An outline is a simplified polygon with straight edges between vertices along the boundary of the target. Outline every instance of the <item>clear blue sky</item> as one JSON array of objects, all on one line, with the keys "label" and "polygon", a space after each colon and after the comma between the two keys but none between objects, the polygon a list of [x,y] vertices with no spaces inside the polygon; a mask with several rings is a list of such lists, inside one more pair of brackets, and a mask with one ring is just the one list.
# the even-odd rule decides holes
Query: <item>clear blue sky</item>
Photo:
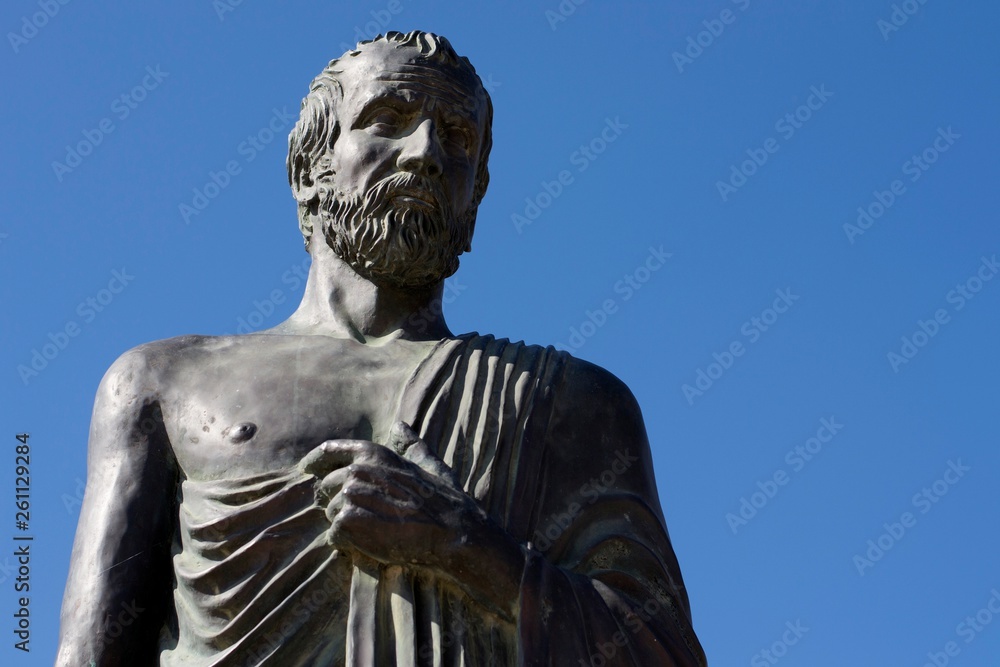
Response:
[{"label": "clear blue sky", "polygon": [[[643,409],[654,452],[660,495],[691,598],[695,626],[713,665],[921,666],[933,656],[959,667],[997,665],[1000,656],[1000,593],[997,405],[1000,362],[1000,232],[997,225],[998,4],[984,0],[893,3],[735,0],[648,2],[482,2],[219,2],[153,3],[11,0],[0,10],[4,142],[0,226],[3,308],[0,493],[0,662],[49,666],[54,656],[58,614],[78,513],[91,405],[101,375],[120,353],[142,342],[188,333],[219,334],[274,326],[298,303],[306,262],[284,173],[286,137],[309,80],[347,45],[385,29],[426,29],[446,35],[491,86],[496,113],[491,188],[481,208],[474,250],[451,283],[450,327],[563,347],[614,372],[632,388]],[[13,649],[14,435],[31,433],[31,654]]]}]

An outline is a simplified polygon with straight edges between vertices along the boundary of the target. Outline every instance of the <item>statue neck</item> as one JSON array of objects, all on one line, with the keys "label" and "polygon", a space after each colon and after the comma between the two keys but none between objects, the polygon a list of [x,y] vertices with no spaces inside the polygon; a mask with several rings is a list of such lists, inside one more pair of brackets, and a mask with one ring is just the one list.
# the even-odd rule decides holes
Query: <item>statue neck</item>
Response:
[{"label": "statue neck", "polygon": [[349,338],[365,343],[384,338],[400,338],[410,340],[438,340],[451,336],[442,312],[443,281],[429,288],[409,290],[380,286],[363,277],[331,250],[321,234],[313,234],[309,246],[312,263],[301,303],[289,319],[274,329],[278,332],[320,334],[341,338]]}]

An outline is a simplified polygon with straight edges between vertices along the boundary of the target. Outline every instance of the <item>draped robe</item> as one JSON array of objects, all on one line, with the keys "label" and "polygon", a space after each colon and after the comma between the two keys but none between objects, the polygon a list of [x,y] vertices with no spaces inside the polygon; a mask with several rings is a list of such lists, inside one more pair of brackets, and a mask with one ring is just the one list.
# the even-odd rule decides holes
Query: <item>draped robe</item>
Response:
[{"label": "draped robe", "polygon": [[[161,636],[161,665],[317,667],[331,665],[426,666],[493,665],[705,665],[705,657],[691,627],[689,604],[659,506],[645,431],[636,404],[625,386],[607,372],[555,350],[471,334],[439,342],[407,381],[398,406],[398,419],[409,423],[452,470],[463,487],[526,552],[517,619],[504,619],[474,602],[443,576],[416,569],[353,560],[327,544],[328,521],[313,496],[316,479],[294,468],[238,480],[182,482],[178,543],[174,549],[176,627]],[[262,527],[260,517],[278,517]]]}]

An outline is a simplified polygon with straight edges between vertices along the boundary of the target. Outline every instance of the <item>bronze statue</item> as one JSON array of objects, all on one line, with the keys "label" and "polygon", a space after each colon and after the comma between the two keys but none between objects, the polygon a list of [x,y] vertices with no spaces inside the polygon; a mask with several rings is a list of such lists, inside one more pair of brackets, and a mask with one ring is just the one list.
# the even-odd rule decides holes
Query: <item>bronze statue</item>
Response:
[{"label": "bronze statue", "polygon": [[[442,38],[425,32],[393,33],[366,42],[331,63],[313,82],[289,141],[288,172],[312,266],[301,305],[288,320],[268,331],[240,336],[189,336],[150,343],[127,352],[109,369],[98,391],[91,428],[87,484],[63,607],[58,665],[270,666],[385,665],[705,665],[704,655],[691,627],[688,599],[663,521],[641,412],[627,387],[606,371],[554,349],[449,331],[439,307],[443,284],[470,246],[478,206],[487,189],[492,103],[473,67]],[[111,638],[105,628],[128,609],[123,633]]]}]

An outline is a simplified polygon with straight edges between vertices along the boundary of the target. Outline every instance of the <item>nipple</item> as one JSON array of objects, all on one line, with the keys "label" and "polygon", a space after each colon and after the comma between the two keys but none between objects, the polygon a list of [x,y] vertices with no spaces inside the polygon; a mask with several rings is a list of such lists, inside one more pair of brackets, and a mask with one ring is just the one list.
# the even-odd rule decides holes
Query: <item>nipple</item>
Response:
[{"label": "nipple", "polygon": [[249,440],[254,436],[257,431],[257,425],[251,422],[244,422],[233,425],[224,431],[223,436],[232,444],[240,444]]}]

